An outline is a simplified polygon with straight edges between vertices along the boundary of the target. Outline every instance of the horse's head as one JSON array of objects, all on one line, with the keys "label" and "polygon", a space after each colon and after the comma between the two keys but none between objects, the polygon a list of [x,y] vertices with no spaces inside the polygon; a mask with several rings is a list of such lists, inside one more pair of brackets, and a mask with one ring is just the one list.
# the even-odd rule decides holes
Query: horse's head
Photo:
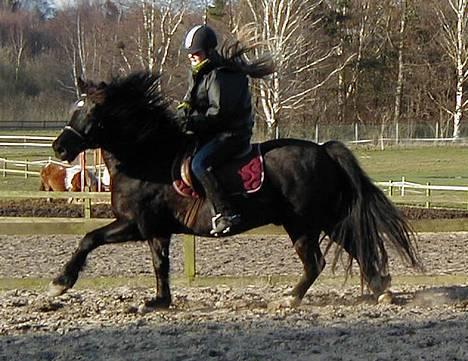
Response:
[{"label": "horse's head", "polygon": [[91,82],[86,82],[79,78],[78,83],[79,89],[82,95],[80,99],[74,103],[71,112],[71,119],[57,138],[52,145],[56,155],[59,159],[71,162],[83,151],[87,149],[91,149],[99,147],[100,140],[103,127],[103,123],[96,115],[95,107],[104,102],[106,83],[101,83],[98,87]]},{"label": "horse's head", "polygon": [[159,77],[148,72],[136,72],[124,78],[117,78],[108,84],[104,83],[96,85],[92,82],[86,82],[79,79],[78,85],[82,96],[74,105],[70,121],[52,145],[57,157],[63,160],[71,161],[81,152],[85,150],[100,147],[113,152],[118,149],[126,151],[130,149],[134,150],[138,145],[146,142],[152,144],[162,141],[169,142],[168,135],[178,131],[173,120],[173,114],[169,113],[167,105],[159,91]]}]

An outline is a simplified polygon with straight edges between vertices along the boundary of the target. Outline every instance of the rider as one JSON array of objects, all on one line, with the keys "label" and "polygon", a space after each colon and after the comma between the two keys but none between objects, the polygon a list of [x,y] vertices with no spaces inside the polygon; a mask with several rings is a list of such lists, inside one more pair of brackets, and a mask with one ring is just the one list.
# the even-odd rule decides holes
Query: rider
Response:
[{"label": "rider", "polygon": [[178,106],[177,117],[179,124],[183,131],[194,134],[200,142],[201,146],[192,161],[192,171],[205,190],[207,196],[213,203],[216,215],[213,217],[211,234],[217,235],[227,233],[240,222],[240,214],[235,210],[219,183],[214,173],[215,169],[233,157],[244,152],[250,148],[250,142],[254,122],[252,112],[251,97],[247,75],[254,77],[262,77],[273,72],[273,66],[270,58],[264,58],[248,63],[243,58],[245,48],[241,47],[239,41],[230,47],[223,47],[223,56],[216,49],[218,42],[216,34],[208,25],[196,25],[186,35],[184,45],[191,63],[191,71],[188,90],[183,102]]}]

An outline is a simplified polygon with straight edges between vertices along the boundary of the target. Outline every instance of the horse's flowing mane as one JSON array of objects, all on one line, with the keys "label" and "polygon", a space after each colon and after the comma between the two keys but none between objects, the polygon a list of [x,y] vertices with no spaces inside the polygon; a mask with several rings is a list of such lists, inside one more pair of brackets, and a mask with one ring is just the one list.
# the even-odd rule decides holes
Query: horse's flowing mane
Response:
[{"label": "horse's flowing mane", "polygon": [[104,117],[106,122],[113,123],[117,122],[122,134],[137,134],[137,142],[157,135],[159,138],[167,132],[178,132],[177,127],[175,122],[173,113],[167,108],[169,104],[161,93],[160,88],[160,80],[159,76],[147,71],[137,71],[125,77],[116,77],[103,89],[105,96],[105,101],[100,105],[99,113]]}]

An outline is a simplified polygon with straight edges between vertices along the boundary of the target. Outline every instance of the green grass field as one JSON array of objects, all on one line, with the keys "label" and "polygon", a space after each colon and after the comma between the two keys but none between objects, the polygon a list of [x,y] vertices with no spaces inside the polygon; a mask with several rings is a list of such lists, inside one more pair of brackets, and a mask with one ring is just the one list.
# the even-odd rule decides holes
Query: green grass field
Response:
[{"label": "green grass field", "polygon": [[[352,149],[365,170],[374,181],[400,181],[404,176],[406,181],[422,184],[430,183],[434,185],[468,186],[468,147],[458,146],[422,146],[420,147],[392,147],[382,150],[376,148],[356,147]],[[14,147],[16,148],[0,147],[0,158],[7,158],[11,160],[43,160],[54,156],[51,148]],[[12,175],[3,176],[0,163],[0,190],[38,190],[39,182],[37,177],[24,178],[24,176]],[[0,135],[12,134],[45,135],[54,136],[58,135],[59,131],[40,131],[36,132],[22,131],[1,131]],[[468,195],[463,192],[452,192],[449,198],[454,198],[456,202],[467,203]],[[432,196],[435,200],[446,197],[445,193],[433,192]]]},{"label": "green grass field", "polygon": [[448,146],[444,147],[438,146],[430,147],[407,148],[390,148],[383,151],[379,150],[365,150],[357,148],[353,150],[359,159],[363,167],[374,181],[389,181],[387,180],[399,181],[403,176],[408,181],[423,184],[427,182],[436,185],[451,185],[468,186],[468,147],[462,147]]}]

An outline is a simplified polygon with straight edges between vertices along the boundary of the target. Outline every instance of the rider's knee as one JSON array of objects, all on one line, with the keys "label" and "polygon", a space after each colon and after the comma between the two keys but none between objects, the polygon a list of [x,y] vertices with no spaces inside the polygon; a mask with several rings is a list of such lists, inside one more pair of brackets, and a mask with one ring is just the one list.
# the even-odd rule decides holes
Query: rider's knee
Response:
[{"label": "rider's knee", "polygon": [[192,159],[191,168],[193,173],[198,177],[204,175],[207,171],[208,166],[204,160],[200,157],[195,156],[193,160]]}]

